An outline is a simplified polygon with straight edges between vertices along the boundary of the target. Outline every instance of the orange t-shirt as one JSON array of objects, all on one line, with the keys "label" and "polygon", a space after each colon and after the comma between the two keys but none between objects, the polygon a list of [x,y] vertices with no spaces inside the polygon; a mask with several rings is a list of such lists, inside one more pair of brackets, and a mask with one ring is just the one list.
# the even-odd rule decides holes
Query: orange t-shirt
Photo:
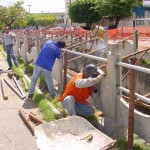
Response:
[{"label": "orange t-shirt", "polygon": [[83,79],[83,74],[81,73],[76,74],[72,79],[71,79],[66,88],[63,95],[57,100],[61,102],[62,102],[65,97],[70,95],[74,97],[76,101],[77,102],[83,104],[87,104],[89,103],[85,100],[92,94],[92,87],[83,88],[79,88],[75,86],[75,81],[78,79]]}]

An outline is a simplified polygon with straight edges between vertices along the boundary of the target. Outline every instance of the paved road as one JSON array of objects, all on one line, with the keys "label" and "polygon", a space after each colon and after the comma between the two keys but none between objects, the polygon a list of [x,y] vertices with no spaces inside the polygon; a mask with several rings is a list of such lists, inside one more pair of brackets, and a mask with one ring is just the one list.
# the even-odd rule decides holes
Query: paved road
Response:
[{"label": "paved road", "polygon": [[[35,138],[27,127],[22,119],[19,114],[19,109],[24,108],[25,112],[29,113],[30,111],[37,114],[38,113],[39,113],[37,106],[32,102],[34,101],[28,101],[20,99],[7,85],[7,90],[8,100],[4,100],[2,94],[1,89],[1,85],[0,87],[0,150],[37,150],[36,141],[35,143]],[[0,65],[4,70],[8,68],[8,65],[5,58],[4,59],[4,55],[0,52]],[[2,71],[1,73],[0,71],[0,78],[4,77],[9,80],[12,84],[14,87],[15,85],[13,79],[9,79],[6,72]],[[15,87],[16,89],[18,88],[16,87]]]}]

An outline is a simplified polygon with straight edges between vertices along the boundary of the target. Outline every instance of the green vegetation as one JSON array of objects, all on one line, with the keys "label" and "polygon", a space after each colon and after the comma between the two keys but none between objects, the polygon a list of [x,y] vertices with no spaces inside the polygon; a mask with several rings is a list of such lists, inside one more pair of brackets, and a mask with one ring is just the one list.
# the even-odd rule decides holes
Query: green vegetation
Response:
[{"label": "green vegetation", "polygon": [[[134,150],[150,150],[150,145],[149,144],[145,144],[141,141],[140,140],[138,137],[135,137],[134,140]],[[128,142],[126,138],[122,139],[117,140],[117,141],[114,147],[114,150],[127,150],[128,148]]]},{"label": "green vegetation", "polygon": [[4,46],[0,45],[0,53],[2,51],[3,47]]},{"label": "green vegetation", "polygon": [[22,5],[24,4],[23,1],[17,1],[15,4],[7,7],[0,5],[0,22],[0,30],[3,30],[5,26],[8,26],[12,28],[23,28],[29,25],[30,26],[47,26],[55,23],[57,19],[56,16],[57,15],[47,14],[30,14],[27,12],[25,10]]},{"label": "green vegetation", "polygon": [[28,25],[31,26],[29,25],[34,26],[47,26],[55,23],[56,21],[56,15],[48,14],[30,14],[29,16]]},{"label": "green vegetation", "polygon": [[6,26],[8,26],[12,28],[23,27],[25,27],[27,24],[28,14],[22,6],[23,2],[18,1],[18,2],[13,5],[6,7],[5,7],[1,5],[0,6],[0,22],[1,22],[0,26],[0,30],[1,30]]},{"label": "green vegetation", "polygon": [[69,7],[68,14],[69,16],[73,22],[82,23],[86,23],[87,26],[91,27],[92,24],[100,21],[102,17],[108,18],[112,23],[113,21],[113,25],[110,26],[112,27],[117,27],[120,20],[126,17],[130,17],[132,15],[132,11],[135,6],[138,6],[142,4],[142,0],[103,0],[79,0],[72,3],[69,3],[68,6]]},{"label": "green vegetation", "polygon": [[150,60],[141,59],[141,64],[143,64],[150,67]]},{"label": "green vegetation", "polygon": [[33,72],[34,66],[32,64],[28,64],[28,65],[24,67],[24,71],[26,75],[27,74],[29,76],[31,76]]},{"label": "green vegetation", "polygon": [[42,94],[39,94],[35,92],[34,96],[34,100],[38,105],[39,108],[43,115],[43,119],[48,122],[51,121],[56,120],[57,119],[57,115],[55,114],[54,113],[50,107],[49,107],[47,103],[48,101],[52,101],[51,97],[50,99],[45,98],[47,97]]},{"label": "green vegetation", "polygon": [[97,1],[93,0],[79,0],[69,4],[68,6],[69,6],[68,14],[71,19],[73,22],[82,23],[87,23],[85,24],[89,27],[91,27],[91,26],[93,22],[97,22],[101,17],[99,13],[97,8],[95,7],[98,5]]}]

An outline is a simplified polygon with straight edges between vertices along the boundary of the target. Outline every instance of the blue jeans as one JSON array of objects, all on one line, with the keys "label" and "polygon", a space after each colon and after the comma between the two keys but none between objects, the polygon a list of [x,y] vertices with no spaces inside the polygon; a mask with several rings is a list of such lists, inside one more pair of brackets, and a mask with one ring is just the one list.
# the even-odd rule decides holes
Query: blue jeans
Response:
[{"label": "blue jeans", "polygon": [[53,83],[51,72],[51,71],[45,69],[36,65],[35,64],[33,74],[31,79],[31,83],[30,87],[29,94],[34,94],[35,88],[37,81],[42,73],[43,73],[44,77],[48,87],[51,97],[54,98],[55,94]]},{"label": "blue jeans", "polygon": [[9,66],[10,67],[12,67],[12,63],[11,58],[12,58],[15,65],[16,66],[18,66],[18,61],[15,55],[14,48],[13,50],[14,45],[12,43],[11,45],[7,45],[6,47],[7,59]]},{"label": "blue jeans", "polygon": [[75,115],[85,116],[88,117],[94,115],[95,111],[94,107],[93,107],[89,104],[81,104],[75,101],[75,98],[72,96],[67,96],[67,98],[66,96],[62,102],[62,105],[67,111],[70,116]]}]

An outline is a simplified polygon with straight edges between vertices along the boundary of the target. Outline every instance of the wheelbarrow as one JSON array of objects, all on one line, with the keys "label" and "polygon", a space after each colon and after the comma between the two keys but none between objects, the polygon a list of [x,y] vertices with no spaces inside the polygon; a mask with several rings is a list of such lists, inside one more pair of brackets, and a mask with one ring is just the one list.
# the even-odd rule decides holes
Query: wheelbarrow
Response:
[{"label": "wheelbarrow", "polygon": [[106,135],[97,129],[90,123],[85,119],[79,116],[71,116],[66,118],[65,118],[50,122],[51,123],[43,123],[39,125],[35,128],[36,143],[39,150],[102,150],[111,149],[116,141]]}]

